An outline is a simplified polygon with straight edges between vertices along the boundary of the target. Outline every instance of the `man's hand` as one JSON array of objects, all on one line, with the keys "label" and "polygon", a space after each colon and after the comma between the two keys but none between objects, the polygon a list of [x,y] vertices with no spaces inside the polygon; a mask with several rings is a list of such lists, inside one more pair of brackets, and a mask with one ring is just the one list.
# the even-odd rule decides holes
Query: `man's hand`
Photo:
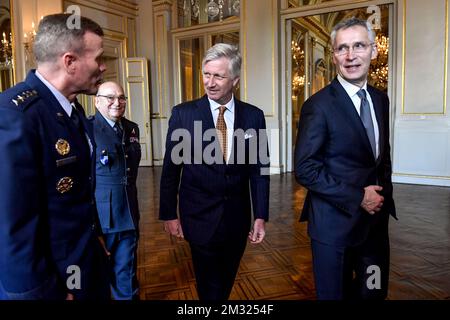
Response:
[{"label": "man's hand", "polygon": [[365,191],[363,199],[360,206],[370,214],[372,215],[380,211],[383,205],[384,199],[384,197],[380,195],[377,191],[381,191],[383,188],[380,186],[375,185],[371,185],[364,188]]},{"label": "man's hand", "polygon": [[170,220],[164,221],[164,230],[171,235],[175,236],[179,238],[184,238],[184,236],[181,225],[178,218],[173,220]]},{"label": "man's hand", "polygon": [[73,294],[69,293],[68,293],[66,297],[66,300],[74,300],[74,298]]},{"label": "man's hand", "polygon": [[102,236],[98,236],[98,239],[105,253],[108,257],[112,254],[107,250],[105,242]]},{"label": "man's hand", "polygon": [[253,228],[249,233],[249,238],[251,243],[253,244],[257,244],[262,242],[265,236],[265,223],[264,219],[255,219],[254,223]]}]

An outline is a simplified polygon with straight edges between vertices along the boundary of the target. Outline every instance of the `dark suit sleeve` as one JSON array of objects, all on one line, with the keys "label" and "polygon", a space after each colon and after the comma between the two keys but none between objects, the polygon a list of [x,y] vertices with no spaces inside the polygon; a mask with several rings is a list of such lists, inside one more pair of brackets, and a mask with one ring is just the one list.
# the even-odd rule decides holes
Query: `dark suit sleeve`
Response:
[{"label": "dark suit sleeve", "polygon": [[383,113],[384,128],[385,126],[384,135],[385,147],[383,151],[384,155],[383,160],[381,167],[383,171],[382,174],[383,178],[382,181],[382,185],[383,189],[381,193],[385,198],[384,206],[389,212],[392,216],[396,218],[396,212],[395,205],[393,199],[392,171],[391,155],[390,142],[390,130],[389,107],[389,98],[385,95],[385,100],[383,104],[384,108]]},{"label": "dark suit sleeve", "polygon": [[[92,191],[91,189],[92,194],[92,198],[95,199],[96,177],[96,162],[97,158],[96,153],[96,146],[94,134],[95,116],[90,116],[92,117],[87,118],[86,124],[86,128],[89,133],[89,137],[91,138],[91,142],[93,149],[92,154],[91,167]],[[97,206],[94,206],[94,220],[95,232],[98,237],[104,236],[102,231],[101,225],[99,220]],[[80,109],[84,110],[82,107]]]},{"label": "dark suit sleeve", "polygon": [[174,107],[172,110],[172,114],[169,121],[169,126],[166,139],[166,147],[161,178],[160,185],[160,211],[159,216],[160,220],[172,220],[177,218],[178,191],[179,187],[182,164],[175,164],[172,159],[171,155],[174,147],[179,141],[171,141],[172,133],[177,129],[181,128],[181,122],[178,108]]},{"label": "dark suit sleeve", "polygon": [[253,207],[254,219],[261,218],[268,222],[269,216],[269,194],[270,180],[269,176],[270,164],[265,118],[262,111],[258,109],[257,124],[256,132],[258,136],[258,146],[257,164],[251,164],[250,173],[250,183],[252,202]]},{"label": "dark suit sleeve", "polygon": [[48,225],[44,222],[47,218],[46,188],[44,184],[45,179],[42,175],[41,150],[37,123],[33,123],[22,111],[8,108],[1,108],[0,127],[0,176],[2,180],[0,196],[0,284],[8,299],[54,299],[64,294],[63,290],[57,288],[56,274],[49,270],[54,270],[48,260],[49,252]]},{"label": "dark suit sleeve", "polygon": [[364,195],[364,190],[355,186],[346,183],[329,174],[325,165],[325,158],[328,136],[327,120],[324,110],[317,104],[312,103],[310,99],[303,104],[298,130],[294,157],[295,175],[297,182],[326,201],[340,209],[350,214],[357,212]]}]

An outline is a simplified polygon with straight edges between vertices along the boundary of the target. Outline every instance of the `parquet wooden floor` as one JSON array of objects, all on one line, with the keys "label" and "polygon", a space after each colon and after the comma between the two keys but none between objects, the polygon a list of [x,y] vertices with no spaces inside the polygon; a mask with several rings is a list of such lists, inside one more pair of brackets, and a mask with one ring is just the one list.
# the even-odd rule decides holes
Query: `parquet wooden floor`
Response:
[{"label": "parquet wooden floor", "polygon": [[[396,184],[394,189],[399,221],[390,220],[391,255],[391,266],[389,299],[450,299],[450,188]],[[306,224],[298,222],[299,212],[304,200],[305,189],[296,184],[293,174],[271,175],[270,221],[267,225],[267,234],[264,242],[258,246],[248,243],[230,299],[235,300],[292,300],[315,299],[314,283],[312,273],[310,244],[306,231]],[[186,300],[197,299],[193,269],[188,245],[185,241],[170,237],[164,232],[162,222],[158,221],[160,167],[142,167],[139,172],[138,185],[141,214],[141,233],[138,252],[138,276],[141,288],[141,299],[152,300]]]}]

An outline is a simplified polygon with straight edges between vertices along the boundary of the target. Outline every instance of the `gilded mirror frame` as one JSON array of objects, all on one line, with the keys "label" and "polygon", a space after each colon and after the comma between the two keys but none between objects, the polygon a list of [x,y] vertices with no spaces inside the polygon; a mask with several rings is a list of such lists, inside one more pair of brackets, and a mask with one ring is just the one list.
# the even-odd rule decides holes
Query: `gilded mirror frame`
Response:
[{"label": "gilded mirror frame", "polygon": [[[5,19],[1,19],[0,29],[0,36],[2,41],[1,52],[2,55],[1,59],[2,63],[0,66],[0,92],[15,85],[16,81],[16,72],[15,68],[16,60],[16,55],[14,21],[13,2],[12,0],[8,0],[9,6],[2,5],[0,11],[7,15]],[[9,25],[3,28],[5,21],[9,21]],[[9,65],[3,64],[7,61],[6,57],[9,59],[10,63]],[[10,55],[7,53],[9,52],[5,50],[10,50]],[[7,42],[6,46],[4,42]]]}]

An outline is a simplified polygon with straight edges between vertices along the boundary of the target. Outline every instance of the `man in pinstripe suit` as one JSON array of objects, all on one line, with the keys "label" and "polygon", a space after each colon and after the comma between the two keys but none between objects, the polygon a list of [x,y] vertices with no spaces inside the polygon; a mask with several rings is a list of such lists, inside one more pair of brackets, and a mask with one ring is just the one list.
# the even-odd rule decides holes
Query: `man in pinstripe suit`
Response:
[{"label": "man in pinstripe suit", "polygon": [[[165,221],[165,230],[173,236],[185,238],[190,244],[198,292],[200,300],[225,300],[229,297],[248,238],[251,243],[260,243],[265,237],[265,223],[268,219],[269,180],[268,171],[269,166],[264,113],[256,107],[238,100],[233,95],[233,88],[238,84],[241,64],[241,57],[236,47],[220,43],[209,49],[203,60],[203,79],[206,95],[197,100],[186,102],[174,107],[170,118],[160,190],[160,219]],[[254,223],[251,229],[251,208],[253,208]],[[179,219],[176,213],[179,201]],[[183,136],[182,142],[176,137]]]}]

